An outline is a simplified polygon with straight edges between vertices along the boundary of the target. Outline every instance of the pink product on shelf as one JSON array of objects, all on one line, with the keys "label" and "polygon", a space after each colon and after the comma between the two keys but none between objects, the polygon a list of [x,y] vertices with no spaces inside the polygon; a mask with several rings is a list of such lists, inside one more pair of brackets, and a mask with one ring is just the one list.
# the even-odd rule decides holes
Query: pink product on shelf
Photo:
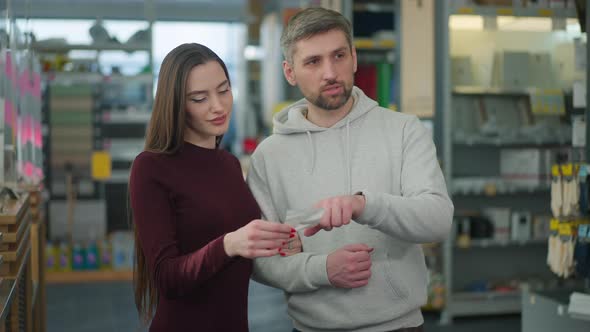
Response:
[{"label": "pink product on shelf", "polygon": [[31,115],[25,115],[22,121],[22,127],[21,138],[22,144],[25,144],[29,142],[32,144],[34,143],[33,130],[32,126],[33,122]]},{"label": "pink product on shelf", "polygon": [[34,129],[35,127],[34,134],[34,146],[38,148],[42,148],[43,144],[42,139],[42,124],[38,121],[34,123]]},{"label": "pink product on shelf", "polygon": [[29,161],[28,161],[26,162],[25,162],[23,171],[24,175],[30,178],[33,177],[33,176],[35,172],[35,168],[33,164]]}]

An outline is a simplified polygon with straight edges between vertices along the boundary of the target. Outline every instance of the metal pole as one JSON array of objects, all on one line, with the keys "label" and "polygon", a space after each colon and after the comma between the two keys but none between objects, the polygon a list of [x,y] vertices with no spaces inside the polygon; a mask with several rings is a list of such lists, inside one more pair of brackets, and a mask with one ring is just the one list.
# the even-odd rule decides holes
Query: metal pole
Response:
[{"label": "metal pole", "polygon": [[[443,169],[449,192],[452,188],[452,153],[451,126],[452,122],[451,101],[449,47],[449,2],[445,1],[435,1],[435,44],[436,84],[435,101],[436,105],[434,129],[435,139],[439,145],[439,152],[441,145],[443,152]],[[443,245],[443,272],[445,283],[445,306],[440,317],[440,324],[445,325],[452,323],[452,294],[453,288],[452,279],[453,275],[452,271],[453,263],[452,261],[453,239],[451,234],[445,241]]]}]

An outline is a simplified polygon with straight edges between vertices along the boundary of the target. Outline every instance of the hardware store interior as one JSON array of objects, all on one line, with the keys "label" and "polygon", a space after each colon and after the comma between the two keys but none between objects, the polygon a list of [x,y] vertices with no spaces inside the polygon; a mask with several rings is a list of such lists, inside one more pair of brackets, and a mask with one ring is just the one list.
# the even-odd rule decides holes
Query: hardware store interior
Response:
[{"label": "hardware store interior", "polygon": [[[285,79],[280,37],[290,17],[310,6],[335,10],[351,22],[357,65],[353,83],[384,110],[416,116],[436,146],[436,157],[454,208],[450,231],[440,241],[419,243],[427,269],[424,303],[420,304],[424,331],[491,331],[516,332],[590,331],[590,133],[587,79],[590,75],[587,30],[590,20],[590,5],[584,0],[337,0],[0,0],[0,295],[0,331],[90,332],[95,331],[148,331],[151,325],[140,318],[134,294],[135,234],[129,207],[129,186],[131,165],[144,148],[163,60],[169,52],[182,43],[200,43],[210,48],[226,63],[233,95],[232,117],[218,147],[239,159],[244,177],[248,178],[253,154],[273,132],[273,115],[305,95]],[[292,315],[290,293],[250,279],[247,300],[248,330],[254,332],[304,331]],[[194,331],[203,331],[201,321],[194,319]],[[329,153],[316,146],[317,154]],[[316,168],[324,160],[316,156]]]}]

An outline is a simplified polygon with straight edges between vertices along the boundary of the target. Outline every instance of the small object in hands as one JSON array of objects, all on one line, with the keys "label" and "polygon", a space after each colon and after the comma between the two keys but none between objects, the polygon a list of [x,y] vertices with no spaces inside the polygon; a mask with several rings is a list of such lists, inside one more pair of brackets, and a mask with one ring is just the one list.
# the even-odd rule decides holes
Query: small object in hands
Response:
[{"label": "small object in hands", "polygon": [[292,225],[296,231],[304,230],[303,229],[314,226],[320,223],[321,218],[324,212],[324,208],[309,208],[311,209],[295,210],[288,210],[286,216],[286,223]]}]

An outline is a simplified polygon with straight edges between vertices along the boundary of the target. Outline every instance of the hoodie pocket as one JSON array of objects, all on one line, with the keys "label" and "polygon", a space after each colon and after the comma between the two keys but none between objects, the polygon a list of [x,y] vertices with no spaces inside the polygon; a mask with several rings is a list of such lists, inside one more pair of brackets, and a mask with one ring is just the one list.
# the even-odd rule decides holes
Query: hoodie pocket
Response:
[{"label": "hoodie pocket", "polygon": [[399,264],[395,269],[389,257],[386,252],[385,256],[385,260],[381,265],[381,272],[386,281],[389,288],[395,297],[401,299],[406,299],[408,296],[408,290],[403,279],[402,274],[399,270]]}]

